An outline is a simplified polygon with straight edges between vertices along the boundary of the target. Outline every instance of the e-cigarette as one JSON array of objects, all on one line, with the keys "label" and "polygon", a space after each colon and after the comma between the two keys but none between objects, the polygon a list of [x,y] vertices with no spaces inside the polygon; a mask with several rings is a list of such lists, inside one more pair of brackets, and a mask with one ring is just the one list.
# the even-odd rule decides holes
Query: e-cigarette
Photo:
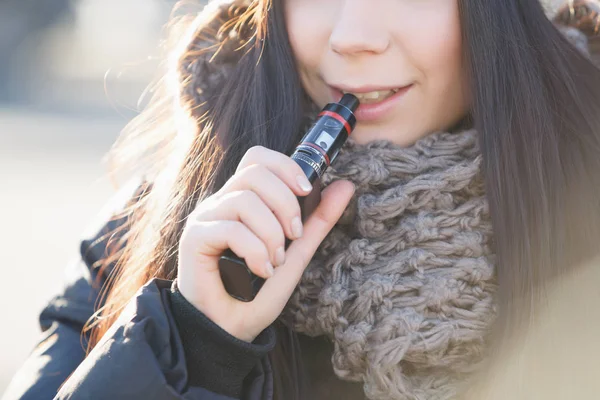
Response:
[{"label": "e-cigarette", "polygon": [[[320,202],[320,179],[324,173],[337,156],[340,150],[357,124],[354,112],[359,107],[359,100],[353,94],[345,94],[338,103],[330,103],[326,105],[294,151],[291,157],[302,169],[313,186],[312,192],[306,196],[298,197],[302,214],[302,221],[304,222]],[[244,261],[229,249],[224,252],[219,261],[220,274],[225,288],[230,295],[238,300],[247,302],[252,301],[264,283],[264,279],[253,274]],[[286,250],[290,242],[286,237]]]}]

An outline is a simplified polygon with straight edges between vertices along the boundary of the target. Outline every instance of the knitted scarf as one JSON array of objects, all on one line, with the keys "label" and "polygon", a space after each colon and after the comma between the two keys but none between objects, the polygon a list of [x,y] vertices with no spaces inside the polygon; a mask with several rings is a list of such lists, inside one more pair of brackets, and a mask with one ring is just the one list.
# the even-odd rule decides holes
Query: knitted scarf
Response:
[{"label": "knitted scarf", "polygon": [[362,382],[368,399],[451,399],[457,394],[458,384],[483,361],[486,334],[496,314],[494,296],[496,290],[491,225],[480,169],[482,159],[477,146],[477,132],[471,129],[453,133],[438,132],[425,137],[409,148],[402,148],[386,141],[378,141],[360,145],[349,139],[332,166],[323,177],[324,186],[338,179],[348,179],[357,185],[356,194],[339,221],[321,244],[284,311],[283,317],[297,331],[311,336],[326,335],[334,344],[332,361],[336,375],[344,380]]}]

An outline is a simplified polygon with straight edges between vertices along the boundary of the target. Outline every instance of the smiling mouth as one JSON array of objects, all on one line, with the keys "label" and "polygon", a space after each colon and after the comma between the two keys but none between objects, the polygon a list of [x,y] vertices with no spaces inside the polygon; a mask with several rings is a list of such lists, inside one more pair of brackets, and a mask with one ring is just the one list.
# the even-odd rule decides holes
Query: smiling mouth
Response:
[{"label": "smiling mouth", "polygon": [[366,92],[360,93],[354,92],[341,90],[342,94],[350,93],[357,97],[362,104],[372,104],[380,102],[385,100],[391,97],[398,92],[402,88],[396,88],[394,89],[383,90],[377,91]]}]

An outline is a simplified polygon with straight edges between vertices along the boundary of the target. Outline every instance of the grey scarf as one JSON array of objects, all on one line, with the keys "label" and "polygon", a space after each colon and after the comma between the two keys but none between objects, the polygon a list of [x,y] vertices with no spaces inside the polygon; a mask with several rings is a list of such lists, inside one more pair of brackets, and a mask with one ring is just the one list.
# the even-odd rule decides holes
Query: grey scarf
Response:
[{"label": "grey scarf", "polygon": [[492,230],[480,169],[482,159],[478,149],[476,130],[465,130],[455,133],[433,133],[409,148],[402,148],[384,140],[361,146],[349,139],[334,164],[323,177],[324,186],[337,179],[349,179],[357,185],[356,195],[340,220],[323,242],[305,272],[283,315],[297,331],[311,336],[326,335],[334,344],[332,363],[337,376],[346,381],[364,382],[365,396],[370,399],[449,399],[456,396],[459,384],[484,358],[486,335],[496,315],[494,296],[496,290],[492,244]]}]

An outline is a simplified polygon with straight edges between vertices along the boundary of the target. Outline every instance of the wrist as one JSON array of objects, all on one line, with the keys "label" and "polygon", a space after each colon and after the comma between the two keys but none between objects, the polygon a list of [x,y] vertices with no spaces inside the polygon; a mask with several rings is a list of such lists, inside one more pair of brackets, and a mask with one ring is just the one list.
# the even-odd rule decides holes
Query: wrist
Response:
[{"label": "wrist", "polygon": [[[194,296],[198,291],[188,287],[178,279],[174,283],[174,287],[173,292],[177,292],[181,296],[192,306],[201,313],[213,323],[233,337],[251,344],[256,338],[260,332],[255,333],[244,324],[244,317],[236,318],[233,307],[229,307],[225,304],[221,303],[217,311],[215,306],[210,307],[206,301],[202,299],[202,296]],[[225,320],[222,316],[226,316]],[[233,298],[231,301],[235,301]]]},{"label": "wrist", "polygon": [[[269,326],[249,342],[234,336],[210,319],[186,299],[179,290],[176,280],[170,293],[172,311],[184,349],[190,384],[194,386],[198,386],[233,397],[239,397],[243,381],[260,359],[275,347],[276,337],[273,327]],[[242,335],[249,339],[249,335]]]}]

